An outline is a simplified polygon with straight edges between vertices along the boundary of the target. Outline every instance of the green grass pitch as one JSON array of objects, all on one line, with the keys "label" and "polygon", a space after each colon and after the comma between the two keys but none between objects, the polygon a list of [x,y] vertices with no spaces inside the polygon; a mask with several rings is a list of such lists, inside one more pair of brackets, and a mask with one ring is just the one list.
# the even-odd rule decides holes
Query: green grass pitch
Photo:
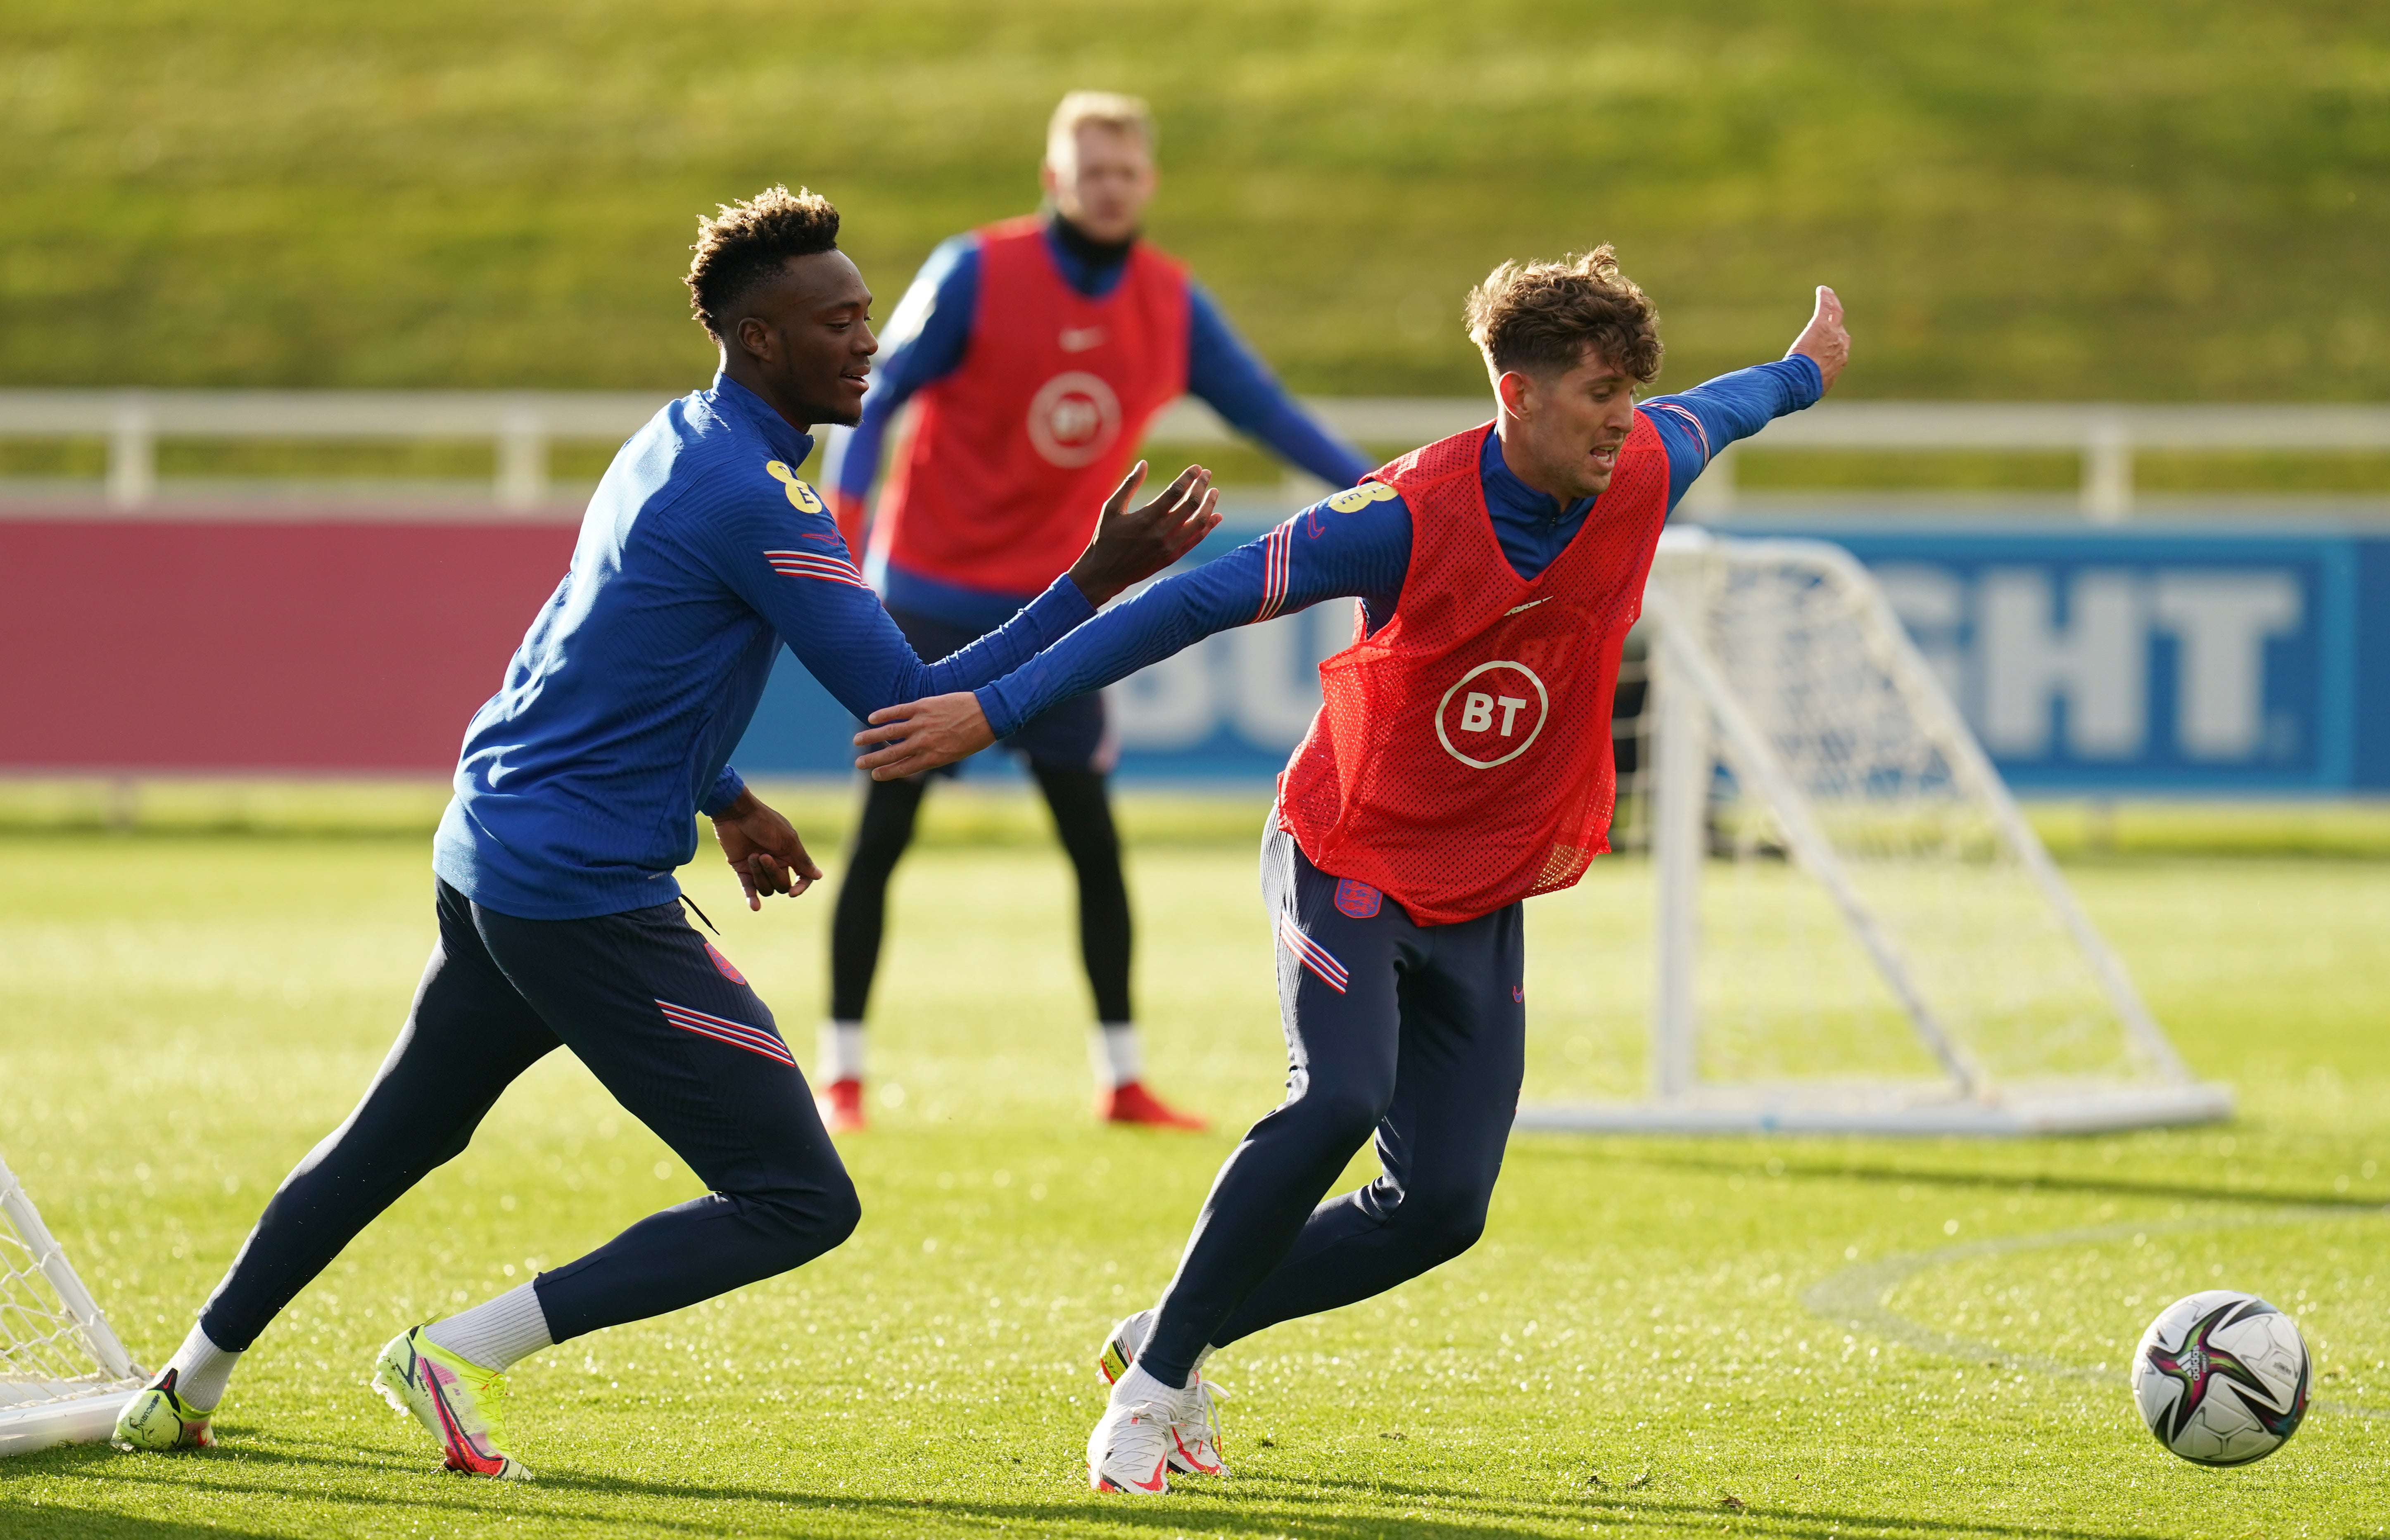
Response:
[{"label": "green grass pitch", "polygon": [[[867,1204],[859,1235],[816,1265],[700,1308],[562,1345],[518,1369],[513,1415],[536,1484],[508,1489],[436,1475],[428,1441],[366,1390],[371,1353],[403,1325],[492,1293],[697,1189],[688,1173],[561,1055],[503,1099],[472,1148],[378,1222],[260,1342],[236,1381],[215,1453],[172,1457],[69,1448],[0,1462],[0,1534],[33,1536],[717,1534],[1706,1534],[1949,1536],[2377,1535],[2389,1505],[2390,1331],[2380,1306],[2390,1273],[2389,1157],[2390,866],[2379,861],[2126,854],[2071,863],[2069,875],[2198,1069],[2239,1084],[2243,1116],[2226,1129],[2007,1143],[1517,1138],[1481,1246],[1381,1300],[1262,1334],[1221,1355],[1231,1479],[1136,1504],[1087,1493],[1079,1457],[1099,1392],[1088,1358],[1112,1315],[1155,1292],[1232,1135],[1276,1098],[1281,1068],[1251,841],[1193,832],[1136,847],[1141,991],[1160,1087],[1219,1120],[1203,1137],[1107,1132],[1086,1115],[1083,991],[1067,927],[1068,871],[1050,851],[950,841],[919,851],[902,873],[876,1043],[876,1126],[844,1147]],[[283,1172],[340,1117],[386,1047],[430,942],[429,877],[419,837],[15,834],[0,842],[0,1141],[138,1357],[169,1352]],[[2259,1290],[2298,1316],[2317,1358],[2320,1408],[2274,1458],[2237,1472],[2198,1469],[2162,1452],[2131,1416],[2120,1367],[2138,1331],[2167,1299],[2217,1282]],[[823,988],[826,892],[749,916],[720,871],[700,862],[691,884],[805,1058]],[[1532,912],[1530,1097],[1569,1088],[1582,923],[1646,874],[1618,859]]]}]

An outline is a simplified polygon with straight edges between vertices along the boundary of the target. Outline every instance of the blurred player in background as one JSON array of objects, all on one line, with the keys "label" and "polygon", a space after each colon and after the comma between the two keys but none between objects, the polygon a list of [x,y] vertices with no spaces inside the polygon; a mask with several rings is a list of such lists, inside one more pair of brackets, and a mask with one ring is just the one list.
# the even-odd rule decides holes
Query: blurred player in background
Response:
[{"label": "blurred player in background", "polygon": [[[877,776],[910,773],[978,748],[1056,701],[1100,687],[1214,633],[1343,596],[1359,599],[1356,643],[1319,666],[1325,703],[1282,776],[1261,855],[1291,1065],[1287,1095],[1225,1162],[1161,1303],[1119,1322],[1099,1359],[1114,1390],[1087,1447],[1096,1489],[1160,1494],[1169,1470],[1221,1473],[1212,1396],[1199,1371],[1212,1351],[1275,1323],[1362,1301],[1461,1253],[1481,1233],[1519,1097],[1523,1064],[1523,898],[1572,886],[1605,844],[1615,793],[1609,721],[1618,662],[1667,513],[1717,452],[1823,395],[1848,357],[1840,303],[1827,289],[1786,357],[1636,406],[1662,362],[1655,310],[1605,247],[1574,263],[1500,266],[1469,297],[1468,318],[1498,398],[1497,420],[1407,455],[1255,541],[1110,611],[991,687],[880,712],[857,744],[888,743],[859,761]],[[1382,1174],[1354,1193],[1320,1200],[1373,1130]]]},{"label": "blurred player in background", "polygon": [[777,187],[703,222],[687,281],[694,314],[721,350],[712,386],[666,405],[619,451],[585,514],[570,568],[469,729],[434,847],[436,942],[405,1024],[356,1109],[287,1176],[175,1355],[122,1414],[113,1438],[127,1448],[200,1448],[238,1359],[282,1309],[374,1217],[466,1145],[509,1083],[563,1046],[706,1184],[707,1194],[645,1218],[594,1251],[459,1314],[405,1330],[381,1350],[373,1383],[438,1440],[450,1470],[523,1480],[501,1423],[508,1367],[538,1350],[606,1327],[668,1312],[796,1267],[845,1240],[860,1218],[856,1195],[768,1009],[736,967],[686,919],[675,871],[695,854],[697,814],[706,814],[753,907],[765,892],[801,893],[819,875],[796,833],[728,765],[783,645],[850,710],[864,712],[941,684],[968,687],[1015,667],[1127,585],[1176,560],[1216,522],[1204,474],[1193,467],[1147,507],[1125,514],[1126,484],[1104,506],[1094,542],[1047,591],[988,638],[937,664],[921,663],[859,576],[821,499],[798,477],[814,423],[854,420],[876,349],[864,279],[836,244],[840,217],[826,199]]},{"label": "blurred player in background", "polygon": [[[1329,435],[1293,403],[1179,264],[1138,238],[1156,185],[1153,122],[1140,99],[1085,91],[1066,96],[1051,119],[1042,175],[1047,212],[955,237],[933,250],[890,322],[875,389],[854,430],[830,435],[824,474],[832,507],[852,547],[865,549],[867,497],[892,417],[910,399],[915,412],[869,526],[867,568],[901,628],[924,658],[941,658],[993,629],[1048,584],[1085,545],[1096,509],[1134,454],[1150,417],[1185,391],[1332,487],[1353,484],[1369,462]],[[1077,877],[1081,944],[1099,1023],[1091,1042],[1100,1115],[1113,1122],[1197,1127],[1201,1122],[1169,1109],[1146,1089],[1130,995],[1131,918],[1106,784],[1113,755],[1100,693],[1059,701],[1005,737],[1036,777]],[[830,1007],[818,1062],[824,1114],[833,1130],[862,1127],[863,1022],[881,945],[887,883],[912,836],[926,782],[919,778],[871,782],[832,921]]]}]

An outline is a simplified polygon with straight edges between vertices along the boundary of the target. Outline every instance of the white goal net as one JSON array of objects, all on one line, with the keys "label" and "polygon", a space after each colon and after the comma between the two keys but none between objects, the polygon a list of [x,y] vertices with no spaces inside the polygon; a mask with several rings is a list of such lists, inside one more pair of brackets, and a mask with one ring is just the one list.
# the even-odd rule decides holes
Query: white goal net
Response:
[{"label": "white goal net", "polygon": [[12,1171],[0,1161],[0,1456],[107,1437],[120,1410],[147,1377],[133,1364]]},{"label": "white goal net", "polygon": [[2011,1133],[2108,1128],[2228,1117],[2229,1091],[2194,1081],[2064,882],[1960,714],[1864,569],[1840,547],[1807,540],[1722,538],[1681,529],[1664,538],[1645,602],[1642,727],[1628,752],[1620,843],[1646,842],[1650,865],[1645,1098],[1522,1108],[1521,1126],[1664,1131],[1753,1129]]}]

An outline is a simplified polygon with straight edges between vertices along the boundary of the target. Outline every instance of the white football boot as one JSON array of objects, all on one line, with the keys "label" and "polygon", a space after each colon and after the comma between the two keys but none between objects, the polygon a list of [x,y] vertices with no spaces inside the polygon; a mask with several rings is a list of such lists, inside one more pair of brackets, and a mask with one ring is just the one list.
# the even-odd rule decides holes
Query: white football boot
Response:
[{"label": "white football boot", "polygon": [[[1184,1474],[1227,1476],[1220,1452],[1220,1433],[1216,1400],[1226,1398],[1227,1391],[1202,1376],[1201,1367],[1213,1351],[1207,1347],[1198,1359],[1181,1406],[1184,1415],[1171,1424],[1170,1469]],[[1116,1384],[1135,1363],[1152,1329],[1156,1312],[1149,1307],[1122,1319],[1110,1332],[1096,1365],[1107,1383]]]},{"label": "white football boot", "polygon": [[1167,1471],[1175,1441],[1171,1429],[1182,1414],[1182,1405],[1193,1399],[1188,1392],[1173,1390],[1134,1367],[1113,1387],[1105,1410],[1088,1439],[1087,1462],[1091,1490],[1137,1495],[1160,1495],[1169,1492]]}]

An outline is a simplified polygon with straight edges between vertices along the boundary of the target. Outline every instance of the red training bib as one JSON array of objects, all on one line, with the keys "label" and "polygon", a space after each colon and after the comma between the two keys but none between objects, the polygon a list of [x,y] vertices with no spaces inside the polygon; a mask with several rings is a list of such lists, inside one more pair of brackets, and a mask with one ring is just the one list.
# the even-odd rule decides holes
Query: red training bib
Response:
[{"label": "red training bib", "polygon": [[1413,520],[1410,560],[1396,612],[1381,629],[1320,664],[1323,705],[1279,779],[1279,819],[1317,868],[1384,890],[1420,925],[1457,923],[1574,883],[1603,850],[1616,790],[1610,713],[1623,640],[1640,612],[1643,587],[1667,509],[1669,462],[1657,432],[1639,412],[1611,481],[1563,553],[1532,582],[1520,579],[1500,550],[1484,502],[1479,459],[1490,424],[1421,448],[1370,474],[1402,494]]},{"label": "red training bib", "polygon": [[1137,242],[1118,284],[1099,300],[1079,294],[1058,272],[1038,220],[1024,217],[981,230],[980,287],[970,338],[961,366],[915,396],[913,427],[893,463],[875,527],[873,548],[906,570],[963,587],[996,593],[1034,594],[1042,591],[1086,550],[1102,504],[1130,463],[1150,417],[1185,390],[1190,314],[1184,272],[1175,262]]}]

